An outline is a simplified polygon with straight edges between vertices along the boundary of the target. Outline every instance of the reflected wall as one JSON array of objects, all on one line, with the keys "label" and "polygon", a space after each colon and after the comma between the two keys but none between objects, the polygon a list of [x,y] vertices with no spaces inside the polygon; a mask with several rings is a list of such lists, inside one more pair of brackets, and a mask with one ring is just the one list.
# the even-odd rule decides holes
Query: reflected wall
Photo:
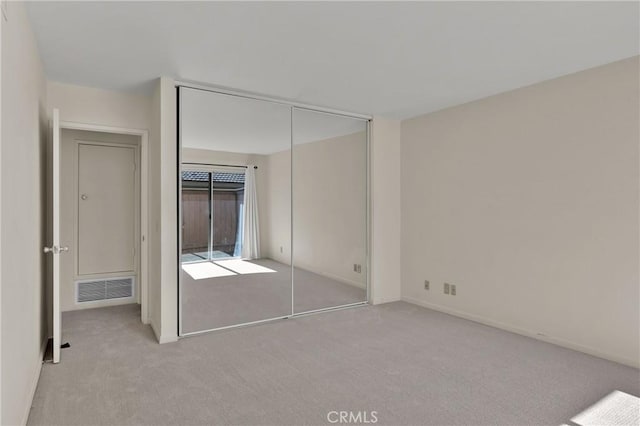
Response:
[{"label": "reflected wall", "polygon": [[351,304],[367,300],[367,121],[333,114],[293,108],[293,152],[292,156],[293,172],[293,223],[294,311],[298,313]]}]

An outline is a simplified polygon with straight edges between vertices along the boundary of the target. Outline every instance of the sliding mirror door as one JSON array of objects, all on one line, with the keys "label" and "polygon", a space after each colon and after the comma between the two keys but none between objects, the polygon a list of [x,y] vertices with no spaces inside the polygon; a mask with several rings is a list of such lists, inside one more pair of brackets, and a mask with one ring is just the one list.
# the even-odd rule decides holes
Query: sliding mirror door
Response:
[{"label": "sliding mirror door", "polygon": [[291,236],[291,108],[280,104],[188,88],[179,88],[179,124],[181,148],[180,228],[181,242],[180,276],[180,321],[181,335],[290,316],[292,311]]},{"label": "sliding mirror door", "polygon": [[367,208],[368,122],[364,120],[303,109],[293,108],[293,254],[294,276],[294,314],[365,302],[367,298],[368,271],[367,266]]}]

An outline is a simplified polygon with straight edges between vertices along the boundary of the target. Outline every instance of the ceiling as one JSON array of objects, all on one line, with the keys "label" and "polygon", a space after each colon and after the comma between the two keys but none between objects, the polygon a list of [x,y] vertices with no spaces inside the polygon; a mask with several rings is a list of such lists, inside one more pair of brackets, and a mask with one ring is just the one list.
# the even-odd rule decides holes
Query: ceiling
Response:
[{"label": "ceiling", "polygon": [[219,2],[50,2],[28,2],[28,9],[49,80],[107,89],[148,93],[152,80],[161,75],[222,86],[360,113],[405,118],[455,105],[639,54],[639,2],[319,2],[279,3]]}]

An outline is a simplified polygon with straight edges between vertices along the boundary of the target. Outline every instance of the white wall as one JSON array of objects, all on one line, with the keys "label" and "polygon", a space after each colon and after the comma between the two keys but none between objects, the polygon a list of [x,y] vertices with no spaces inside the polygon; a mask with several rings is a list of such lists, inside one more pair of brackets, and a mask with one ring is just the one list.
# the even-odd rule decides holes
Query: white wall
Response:
[{"label": "white wall", "polygon": [[[150,268],[160,272],[158,279],[150,288],[150,292],[160,292],[159,300],[157,295],[150,296],[159,303],[159,312],[154,313],[151,318],[151,323],[160,343],[172,342],[177,340],[177,306],[178,300],[177,285],[178,263],[178,239],[177,228],[178,224],[177,205],[177,149],[176,90],[174,81],[169,78],[163,77],[158,80],[153,100],[154,104],[153,111],[159,115],[154,118],[154,126],[151,131],[160,142],[159,147],[159,157],[155,156],[151,159],[154,163],[150,180],[161,183],[159,187],[152,188],[155,198],[159,197],[159,235],[159,241],[150,242],[150,244],[159,244],[159,256],[154,258]],[[158,200],[154,200],[153,204],[157,204]]]},{"label": "white wall", "polygon": [[2,285],[1,329],[2,341],[1,368],[2,410],[0,422],[7,425],[26,423],[41,366],[43,345],[47,339],[45,292],[46,261],[42,249],[45,244],[46,166],[46,153],[47,131],[45,78],[36,43],[23,4],[11,2],[7,6],[9,19],[2,23],[2,99],[1,188],[1,253],[0,270]]},{"label": "white wall", "polygon": [[391,120],[380,117],[374,117],[371,128],[371,145],[370,149],[371,173],[371,198],[370,202],[371,220],[371,302],[376,304],[400,300],[401,296],[401,198],[400,193],[401,123],[397,120]]},{"label": "white wall", "polygon": [[151,101],[150,97],[133,95],[126,93],[60,83],[49,81],[47,85],[47,92],[48,114],[54,108],[60,109],[60,120],[66,121],[115,127],[148,130],[150,127]]},{"label": "white wall", "polygon": [[155,85],[151,101],[149,138],[155,142],[150,144],[149,153],[149,187],[148,250],[149,287],[148,292],[149,307],[148,308],[149,322],[158,340],[160,340],[161,308],[161,188],[160,177],[162,173],[161,162],[161,91],[160,78]]},{"label": "white wall", "polygon": [[[639,164],[639,70],[637,57],[625,60],[402,122],[402,295],[407,300],[632,365],[639,366]],[[443,282],[457,284],[457,296],[443,295]],[[431,291],[423,290],[423,280],[431,280]]]}]

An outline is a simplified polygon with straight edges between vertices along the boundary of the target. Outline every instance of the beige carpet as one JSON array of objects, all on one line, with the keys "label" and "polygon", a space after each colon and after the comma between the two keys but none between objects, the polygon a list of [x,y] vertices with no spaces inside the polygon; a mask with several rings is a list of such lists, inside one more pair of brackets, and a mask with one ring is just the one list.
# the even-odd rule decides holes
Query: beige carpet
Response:
[{"label": "beige carpet", "polygon": [[[290,315],[292,307],[291,284],[291,267],[269,259],[262,259],[248,262],[240,261],[221,261],[216,264],[184,264],[183,268],[205,269],[202,274],[206,277],[207,267],[212,274],[229,274],[213,278],[195,279],[188,273],[182,271],[182,317],[183,333],[198,331]],[[366,290],[358,287],[341,282],[295,267],[294,306],[296,313],[366,301]],[[234,262],[243,262],[244,265],[235,266]],[[234,274],[234,270],[242,272],[251,272]],[[250,266],[256,265],[255,272]]]},{"label": "beige carpet", "polygon": [[361,307],[186,338],[171,344],[157,345],[150,328],[139,323],[139,309],[136,305],[68,312],[63,315],[63,337],[72,347],[62,350],[62,363],[44,365],[29,419],[29,425],[326,425],[329,411],[376,411],[379,425],[575,425],[570,421],[617,390],[633,396],[640,395],[639,370],[401,302]]}]

